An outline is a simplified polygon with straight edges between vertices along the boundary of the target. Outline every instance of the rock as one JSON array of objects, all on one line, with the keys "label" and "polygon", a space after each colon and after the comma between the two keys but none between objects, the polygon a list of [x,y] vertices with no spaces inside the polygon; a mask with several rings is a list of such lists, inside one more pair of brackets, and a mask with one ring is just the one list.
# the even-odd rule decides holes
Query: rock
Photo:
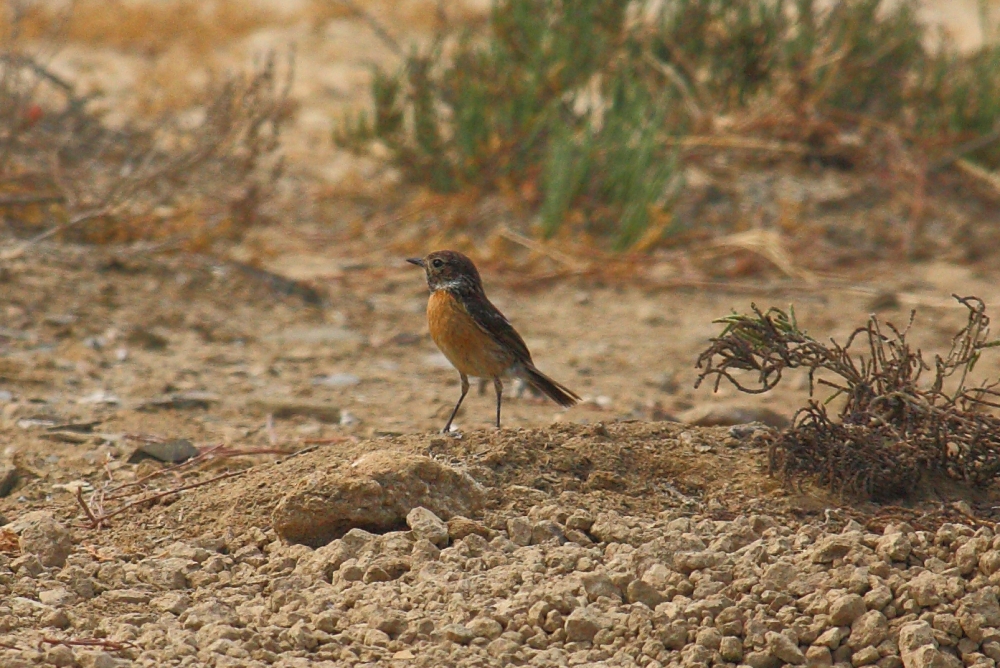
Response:
[{"label": "rock", "polygon": [[856,667],[871,665],[877,662],[881,657],[879,650],[874,647],[868,646],[860,649],[851,656],[851,664]]},{"label": "rock", "polygon": [[574,609],[566,619],[564,627],[567,641],[572,642],[591,642],[598,631],[611,627],[611,621],[602,614],[588,607],[582,607]]},{"label": "rock", "polygon": [[451,541],[461,540],[469,535],[480,535],[488,540],[492,538],[493,532],[488,528],[482,524],[474,520],[461,516],[454,516],[447,521],[448,533]]},{"label": "rock", "polygon": [[531,534],[531,545],[538,545],[550,542],[561,544],[566,542],[562,529],[556,522],[549,520],[542,520],[532,525]]},{"label": "rock", "polygon": [[989,628],[994,628],[1000,626],[1000,607],[993,589],[988,586],[964,597],[961,601],[956,615],[966,635],[975,642],[982,642],[984,637],[984,631]]},{"label": "rock", "polygon": [[791,583],[797,578],[798,570],[793,564],[784,561],[780,561],[767,567],[764,573],[761,577],[760,583],[765,590],[770,590],[782,592],[786,591]]},{"label": "rock", "polygon": [[681,659],[682,665],[689,666],[708,666],[713,658],[713,652],[709,649],[697,644],[691,644],[683,648],[681,652]]},{"label": "rock", "polygon": [[687,626],[680,622],[673,622],[673,623],[659,627],[658,632],[659,639],[667,649],[674,650],[680,650],[687,644],[688,632]]},{"label": "rock", "polygon": [[768,651],[755,651],[745,654],[744,659],[744,663],[752,668],[779,668],[782,664],[782,660],[776,657]]},{"label": "rock", "polygon": [[621,591],[605,572],[593,572],[582,574],[580,578],[589,599],[593,601],[600,597],[606,597],[616,599],[621,599],[622,595]]},{"label": "rock", "polygon": [[78,602],[78,596],[64,587],[57,587],[57,588],[40,591],[37,599],[42,603],[54,607],[65,607]]},{"label": "rock", "polygon": [[716,567],[726,562],[727,556],[721,552],[708,550],[693,552],[678,552],[674,554],[674,565],[677,570],[685,574],[689,574],[696,570],[703,570]]},{"label": "rock", "polygon": [[815,645],[824,646],[831,650],[837,649],[847,634],[843,627],[835,626],[828,629],[818,636],[814,642]]},{"label": "rock", "polygon": [[899,632],[898,644],[901,654],[906,654],[926,645],[937,646],[932,627],[925,621],[920,620],[906,623],[901,626]]},{"label": "rock", "polygon": [[586,532],[590,530],[596,520],[590,513],[583,510],[576,510],[567,517],[565,525],[567,529],[571,529]]},{"label": "rock", "polygon": [[200,451],[189,439],[176,439],[171,441],[161,442],[149,442],[143,443],[136,448],[126,461],[131,464],[135,464],[147,459],[153,459],[161,462],[174,464],[183,462],[199,455]]},{"label": "rock", "polygon": [[912,550],[912,545],[907,535],[903,533],[894,533],[881,536],[876,543],[876,554],[883,559],[887,561],[904,562],[908,559]]},{"label": "rock", "polygon": [[955,563],[958,567],[961,575],[968,575],[977,569],[980,556],[985,553],[989,546],[989,541],[984,537],[974,537],[958,548],[955,552]]},{"label": "rock", "polygon": [[617,513],[613,512],[605,512],[598,515],[588,531],[593,536],[599,541],[606,543],[623,543],[627,542],[629,531],[628,527]]},{"label": "rock", "polygon": [[[170,592],[152,599],[151,604],[158,610],[176,615],[180,615],[188,609],[192,603],[191,599],[188,595],[177,592]],[[134,592],[135,595],[145,596],[146,600],[150,600],[145,592]],[[112,593],[108,592],[105,596]]]},{"label": "rock", "polygon": [[54,645],[45,651],[45,663],[59,668],[63,667],[76,665],[77,660],[72,649],[65,645]]},{"label": "rock", "polygon": [[[858,650],[868,647],[877,647],[888,635],[889,628],[887,619],[883,613],[877,610],[872,610],[861,615],[853,621],[848,643],[853,649]],[[873,663],[880,657],[876,657],[868,663]]]},{"label": "rock", "polygon": [[516,545],[523,546],[527,546],[531,544],[532,526],[530,520],[526,517],[522,516],[512,518],[507,521],[507,530],[511,541]]},{"label": "rock", "polygon": [[495,658],[500,659],[503,664],[510,664],[509,659],[513,654],[521,649],[521,645],[517,642],[505,637],[501,637],[489,643],[486,647],[487,653]]},{"label": "rock", "polygon": [[372,628],[367,631],[364,636],[364,644],[369,646],[380,647],[387,647],[391,641],[388,634],[378,629]]},{"label": "rock", "polygon": [[819,541],[812,553],[812,561],[815,563],[831,563],[834,559],[846,556],[850,550],[858,544],[859,537],[840,534],[828,536],[820,541]]},{"label": "rock", "polygon": [[940,590],[944,585],[940,576],[930,571],[924,571],[911,580],[909,584],[909,592],[916,604],[922,607],[929,607],[937,605],[941,602]]},{"label": "rock", "polygon": [[996,662],[1000,662],[1000,641],[987,641],[982,643],[981,649],[984,655]]},{"label": "rock", "polygon": [[806,663],[806,657],[796,644],[784,634],[768,631],[765,637],[768,648],[771,654],[784,663],[796,665],[800,665]]},{"label": "rock", "polygon": [[440,518],[472,514],[481,508],[485,497],[484,489],[465,473],[426,457],[405,453],[381,450],[366,454],[350,465],[316,473],[296,483],[295,488],[280,501],[273,514],[273,529],[284,541],[319,547],[357,527],[369,529],[389,530],[401,525],[412,508],[422,506]]},{"label": "rock", "polygon": [[138,564],[138,579],[162,590],[172,590],[183,589],[188,586],[187,574],[197,563],[186,559],[172,558],[159,559],[155,558],[148,558]]},{"label": "rock", "polygon": [[677,416],[680,422],[697,426],[706,427],[732,426],[753,423],[761,423],[767,426],[781,429],[789,425],[788,418],[767,407],[724,405],[719,405],[712,403],[698,406],[684,411]]},{"label": "rock", "polygon": [[73,548],[73,543],[71,533],[47,511],[31,511],[19,517],[10,527],[14,533],[19,535],[19,546],[22,554],[34,554],[43,567],[62,567]]},{"label": "rock", "polygon": [[885,586],[876,586],[863,596],[866,607],[870,610],[881,610],[893,600],[892,590]]},{"label": "rock", "polygon": [[641,603],[654,610],[660,603],[664,602],[665,598],[656,588],[642,580],[634,580],[628,584],[626,591],[626,599],[631,603]]},{"label": "rock", "polygon": [[963,668],[962,662],[956,657],[950,654],[944,652],[931,645],[926,645],[917,649],[902,656],[902,660],[905,668]]},{"label": "rock", "polygon": [[425,539],[438,547],[446,547],[449,540],[449,534],[448,525],[432,512],[424,507],[415,507],[406,515],[406,522],[416,537]]},{"label": "rock", "polygon": [[449,641],[459,644],[466,645],[476,638],[476,634],[470,629],[464,625],[460,624],[448,624],[441,629],[442,635]]},{"label": "rock", "polygon": [[824,646],[812,645],[807,650],[805,654],[806,658],[806,665],[810,668],[829,668],[833,664],[832,654],[829,647]]},{"label": "rock", "polygon": [[710,627],[706,627],[699,630],[696,636],[695,642],[703,647],[714,651],[720,649],[723,637],[717,629]]},{"label": "rock", "polygon": [[489,640],[493,640],[499,637],[503,631],[502,625],[495,620],[488,617],[477,617],[469,622],[466,626],[477,637],[485,638]]},{"label": "rock", "polygon": [[742,636],[744,632],[745,615],[742,609],[736,606],[729,606],[718,613],[715,618],[715,625],[724,636]]},{"label": "rock", "polygon": [[858,618],[865,614],[867,608],[863,598],[856,594],[847,594],[839,597],[830,603],[829,615],[831,624],[838,626],[849,626]]},{"label": "rock", "polygon": [[721,638],[719,650],[720,655],[724,661],[732,663],[740,663],[744,657],[743,644],[738,638],[729,636]]},{"label": "rock", "polygon": [[982,554],[979,559],[978,566],[981,573],[987,576],[989,576],[1000,570],[1000,550],[989,550]]}]

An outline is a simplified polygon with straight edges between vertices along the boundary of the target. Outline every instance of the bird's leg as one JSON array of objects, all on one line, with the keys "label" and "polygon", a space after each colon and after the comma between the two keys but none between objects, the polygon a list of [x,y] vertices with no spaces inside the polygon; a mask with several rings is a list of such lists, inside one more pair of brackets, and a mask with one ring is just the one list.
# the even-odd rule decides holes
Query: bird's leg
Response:
[{"label": "bird's leg", "polygon": [[451,428],[452,423],[470,387],[470,383],[466,374],[460,372],[461,384],[461,395],[446,424],[442,430],[442,433],[449,433]]},{"label": "bird's leg", "polygon": [[500,378],[496,377],[494,380],[494,387],[496,392],[497,402],[497,406],[496,425],[499,430],[501,422],[500,422],[502,398],[503,384]]}]

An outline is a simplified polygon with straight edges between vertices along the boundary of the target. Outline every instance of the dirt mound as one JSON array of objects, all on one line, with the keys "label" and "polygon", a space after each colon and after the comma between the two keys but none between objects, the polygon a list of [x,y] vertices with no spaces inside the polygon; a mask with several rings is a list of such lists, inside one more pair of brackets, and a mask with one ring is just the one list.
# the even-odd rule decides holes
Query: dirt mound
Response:
[{"label": "dirt mound", "polygon": [[[697,428],[674,423],[618,423],[589,425],[562,424],[546,428],[471,432],[458,439],[436,434],[411,435],[326,445],[276,462],[254,466],[240,476],[186,492],[151,507],[130,511],[117,519],[102,536],[125,552],[145,553],[165,540],[218,536],[237,546],[261,531],[270,532],[276,506],[304,481],[313,481],[351,470],[351,465],[372,451],[426,456],[459,469],[486,489],[486,502],[480,519],[489,527],[501,528],[511,514],[524,513],[536,505],[559,502],[597,513],[609,511],[650,518],[664,511],[702,512],[721,521],[756,511],[798,520],[819,516],[845,503],[821,489],[809,486],[791,491],[767,474],[765,450],[754,444],[754,428]],[[990,517],[991,493],[973,491],[946,479],[927,479],[918,487],[910,509],[857,503],[845,510],[863,521],[874,517],[878,526],[899,514],[904,519],[928,515],[944,499],[978,509],[979,517]],[[937,521],[963,517],[953,510]],[[67,515],[76,511],[69,501],[65,508]]]}]

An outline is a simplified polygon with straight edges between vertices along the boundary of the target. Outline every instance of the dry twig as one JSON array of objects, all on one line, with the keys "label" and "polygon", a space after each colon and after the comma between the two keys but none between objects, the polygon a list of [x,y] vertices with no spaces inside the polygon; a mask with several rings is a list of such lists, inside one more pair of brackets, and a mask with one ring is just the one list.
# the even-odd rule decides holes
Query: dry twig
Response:
[{"label": "dry twig", "polygon": [[99,647],[113,651],[122,651],[136,647],[133,643],[126,641],[116,641],[101,639],[64,639],[48,637],[43,637],[38,646],[44,644],[89,647]]},{"label": "dry twig", "polygon": [[[856,329],[844,344],[819,342],[798,328],[793,312],[772,308],[765,313],[752,305],[753,315],[735,315],[719,320],[727,326],[698,359],[699,376],[696,384],[714,377],[716,389],[723,378],[745,393],[763,393],[775,387],[787,369],[807,369],[811,394],[817,385],[834,390],[823,404],[812,400],[795,415],[791,428],[762,437],[769,446],[770,469],[788,479],[810,477],[831,488],[880,500],[908,495],[924,474],[940,473],[978,485],[988,484],[1000,476],[1000,418],[983,410],[1000,407],[1000,381],[968,388],[968,377],[985,350],[1000,345],[1000,341],[989,341],[989,319],[980,298],[954,296],[968,311],[967,325],[954,336],[949,354],[935,357],[932,367],[906,339],[915,314],[903,330],[872,316],[866,326]],[[845,400],[837,419],[831,418],[825,405],[838,396]],[[935,374],[929,383],[920,380],[925,371]],[[754,373],[750,380],[739,374],[747,371]]]}]

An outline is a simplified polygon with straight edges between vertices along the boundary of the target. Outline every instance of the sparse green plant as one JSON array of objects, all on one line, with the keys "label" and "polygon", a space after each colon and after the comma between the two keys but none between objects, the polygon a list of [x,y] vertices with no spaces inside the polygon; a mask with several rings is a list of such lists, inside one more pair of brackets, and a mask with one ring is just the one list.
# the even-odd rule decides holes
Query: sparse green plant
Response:
[{"label": "sparse green plant", "polygon": [[[812,0],[663,0],[657,14],[650,18],[647,3],[633,0],[496,0],[486,34],[463,33],[454,44],[440,38],[428,51],[412,51],[398,72],[378,71],[372,82],[373,111],[346,119],[335,137],[339,144],[360,151],[374,139],[385,144],[410,180],[447,192],[470,187],[486,191],[511,186],[514,192],[539,193],[527,203],[538,211],[541,235],[553,236],[570,220],[584,220],[580,230],[605,236],[615,248],[626,248],[642,237],[656,207],[669,207],[668,186],[680,172],[677,138],[714,117],[773,113],[773,133],[822,150],[813,128],[893,127],[907,142],[938,153],[997,129],[1000,117],[1000,47],[988,43],[973,53],[961,53],[946,40],[931,46],[915,0],[847,0],[830,5]],[[1000,164],[1000,147],[980,146],[972,156],[990,167]],[[752,126],[769,133],[767,121]]]}]

